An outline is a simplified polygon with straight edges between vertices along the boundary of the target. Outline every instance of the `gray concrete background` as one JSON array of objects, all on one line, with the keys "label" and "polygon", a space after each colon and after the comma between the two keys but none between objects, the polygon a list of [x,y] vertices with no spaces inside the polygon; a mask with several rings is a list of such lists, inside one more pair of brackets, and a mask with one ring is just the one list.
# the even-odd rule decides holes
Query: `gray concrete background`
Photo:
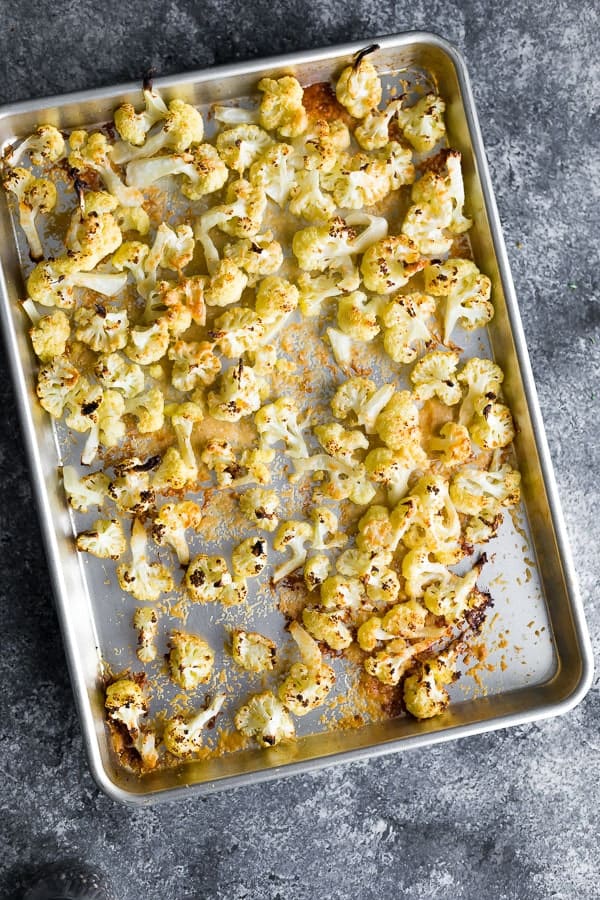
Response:
[{"label": "gray concrete background", "polygon": [[[0,897],[18,898],[30,871],[40,863],[66,857],[90,860],[111,871],[121,900],[179,900],[183,898],[311,900],[315,898],[455,898],[459,900],[535,900],[600,897],[600,754],[598,679],[584,703],[564,718],[434,748],[214,796],[203,800],[136,811],[117,806],[98,792],[87,770],[47,580],[8,375],[0,361],[0,594],[2,633],[0,712]],[[420,2],[332,0],[270,2],[150,0],[96,2],[3,0],[0,40],[0,101],[4,102],[139,77],[152,65],[160,74],[412,28],[432,29],[452,40],[465,55],[471,75],[557,477],[596,651],[600,624],[598,528],[600,309],[598,288],[600,24],[595,2]]]}]

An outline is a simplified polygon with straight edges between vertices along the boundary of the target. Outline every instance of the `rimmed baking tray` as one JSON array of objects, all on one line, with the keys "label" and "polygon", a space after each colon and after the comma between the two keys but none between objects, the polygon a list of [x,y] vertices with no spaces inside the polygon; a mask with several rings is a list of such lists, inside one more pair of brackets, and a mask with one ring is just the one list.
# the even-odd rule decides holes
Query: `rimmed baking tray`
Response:
[{"label": "rimmed baking tray", "polygon": [[[592,656],[526,347],[466,67],[457,50],[435,34],[415,32],[376,38],[379,49],[373,59],[381,73],[423,72],[447,102],[446,120],[451,145],[461,150],[470,214],[476,223],[469,234],[476,263],[492,280],[496,315],[488,331],[492,353],[506,373],[504,391],[519,427],[514,449],[523,478],[523,508],[519,519],[508,523],[494,546],[494,559],[486,578],[498,602],[489,637],[492,664],[480,671],[480,690],[458,691],[445,715],[422,723],[404,716],[350,730],[322,731],[301,736],[296,743],[262,751],[249,749],[136,777],[118,765],[104,722],[101,664],[106,649],[101,592],[93,589],[73,547],[73,524],[56,471],[62,461],[60,441],[35,396],[35,363],[17,301],[23,296],[23,279],[13,225],[6,201],[0,202],[0,315],[69,669],[91,769],[100,787],[115,800],[143,804],[247,784],[329,765],[419,747],[563,713],[581,701],[592,680]],[[259,77],[293,74],[305,85],[329,80],[371,40],[157,79],[155,86],[168,98],[177,95],[199,106],[250,96]],[[10,105],[0,109],[0,146],[5,146],[45,121],[66,129],[108,121],[118,103],[139,100],[139,85],[129,84]]]}]

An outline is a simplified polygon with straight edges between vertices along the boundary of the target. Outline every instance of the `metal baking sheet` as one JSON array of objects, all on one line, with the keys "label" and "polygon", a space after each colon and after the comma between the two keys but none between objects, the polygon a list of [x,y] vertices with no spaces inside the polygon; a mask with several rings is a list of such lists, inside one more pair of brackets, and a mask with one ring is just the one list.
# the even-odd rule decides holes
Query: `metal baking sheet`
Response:
[{"label": "metal baking sheet", "polygon": [[[80,558],[73,550],[73,535],[90,521],[68,509],[56,468],[71,458],[72,445],[66,431],[52,425],[35,398],[36,366],[17,301],[23,294],[19,241],[5,201],[0,204],[0,311],[69,667],[91,769],[99,785],[116,800],[142,804],[281,776],[344,760],[353,760],[446,740],[565,712],[585,695],[592,678],[591,654],[530,368],[467,73],[461,57],[453,47],[433,34],[408,33],[374,39],[381,47],[372,58],[389,88],[400,80],[429,82],[447,102],[446,120],[451,144],[462,152],[469,211],[475,223],[469,234],[476,263],[492,280],[496,315],[486,334],[478,331],[465,348],[469,354],[493,355],[506,373],[504,391],[520,429],[514,445],[523,481],[523,504],[514,516],[507,515],[480,584],[492,592],[496,603],[484,636],[489,655],[474,679],[467,674],[453,688],[453,702],[445,715],[422,723],[403,717],[338,731],[320,721],[321,710],[299,721],[299,741],[267,750],[244,749],[213,759],[188,763],[137,778],[117,764],[105,726],[101,675],[104,662],[116,670],[139,667],[134,654],[135,635],[129,623],[136,602],[107,585],[115,576],[101,560]],[[167,97],[181,97],[205,110],[214,102],[234,101],[253,95],[258,78],[292,73],[305,85],[330,80],[368,41],[159,79],[154,84]],[[108,121],[119,102],[139,100],[139,85],[126,85],[8,106],[0,110],[0,146],[29,133],[41,120],[65,129]],[[265,616],[258,629],[277,637],[283,624]],[[235,613],[235,607],[211,621],[220,630]],[[211,640],[211,633],[205,618],[200,631]],[[340,668],[338,692],[348,685]]]}]

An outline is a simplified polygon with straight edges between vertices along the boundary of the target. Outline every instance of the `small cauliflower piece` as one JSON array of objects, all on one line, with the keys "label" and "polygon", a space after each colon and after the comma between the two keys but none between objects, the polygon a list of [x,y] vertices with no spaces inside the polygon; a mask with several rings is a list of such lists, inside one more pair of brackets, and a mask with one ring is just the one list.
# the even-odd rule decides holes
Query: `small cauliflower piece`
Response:
[{"label": "small cauliflower piece", "polygon": [[335,168],[340,154],[350,146],[350,133],[346,124],[339,119],[328,121],[324,119],[311,120],[300,146],[304,154],[303,162],[305,170],[326,173],[330,172]]},{"label": "small cauliflower piece", "polygon": [[232,657],[237,664],[248,672],[258,673],[273,670],[276,658],[276,643],[259,633],[236,628],[232,633]]},{"label": "small cauliflower piece", "polygon": [[241,578],[234,578],[230,584],[225,585],[219,598],[219,602],[226,607],[240,604],[246,602],[248,595],[248,587],[245,579]]},{"label": "small cauliflower piece", "polygon": [[407,492],[410,479],[414,472],[421,472],[427,469],[428,465],[427,455],[418,443],[411,441],[397,449],[392,449],[388,447],[379,447],[372,450],[368,453],[364,461],[368,476],[374,481],[384,485],[387,489],[389,503],[394,504],[398,503]]},{"label": "small cauliflower piece", "polygon": [[139,676],[132,678],[122,678],[112,683],[106,688],[105,699],[105,706],[109,723],[124,728],[140,758],[142,770],[153,770],[159,761],[155,746],[155,736],[142,721],[148,714],[148,702],[140,682],[144,680]]},{"label": "small cauliflower piece", "polygon": [[211,274],[217,268],[220,259],[218,251],[210,235],[210,231],[216,227],[230,235],[243,239],[252,238],[259,234],[267,205],[267,197],[263,188],[241,178],[229,184],[226,194],[226,202],[212,207],[200,216],[196,224],[196,238],[202,245],[208,270]]},{"label": "small cauliflower piece", "polygon": [[456,655],[448,651],[431,660],[419,663],[415,671],[410,674],[404,681],[403,690],[404,703],[407,711],[417,719],[427,719],[441,714],[448,706],[450,699],[445,686],[455,681],[458,677],[455,669],[457,660]]},{"label": "small cauliflower piece", "polygon": [[359,579],[364,585],[368,598],[378,605],[382,603],[392,603],[396,601],[400,587],[398,577],[389,566],[391,555],[387,550],[380,550],[374,553],[374,548],[370,548],[366,551],[351,549],[343,552],[336,561],[336,568],[342,575]]},{"label": "small cauliflower piece", "polygon": [[267,543],[265,538],[258,536],[253,536],[246,539],[233,549],[232,554],[232,567],[234,576],[246,578],[258,576],[266,566],[268,559]]},{"label": "small cauliflower piece", "polygon": [[374,616],[365,621],[359,628],[357,634],[357,641],[362,649],[366,652],[373,652],[378,644],[396,641],[397,639],[412,640],[427,638],[437,640],[445,633],[445,629],[427,624],[428,610],[418,601],[413,599],[395,605],[381,618]]},{"label": "small cauliflower piece", "polygon": [[29,332],[34,350],[41,362],[49,362],[56,357],[61,356],[65,353],[66,345],[70,335],[70,325],[68,317],[59,309],[50,315],[41,317],[35,326],[31,328]]},{"label": "small cauliflower piece", "polygon": [[205,143],[178,154],[174,154],[131,161],[127,167],[127,184],[136,188],[145,189],[160,179],[170,176],[183,176],[180,190],[185,197],[194,201],[221,189],[227,181],[229,173],[227,167],[213,146]]},{"label": "small cauliflower piece", "polygon": [[338,100],[354,118],[362,119],[380,104],[382,93],[382,85],[376,69],[365,57],[359,54],[354,64],[343,69],[336,83],[336,96]]},{"label": "small cauliflower piece", "polygon": [[379,414],[375,422],[375,430],[383,442],[392,450],[399,450],[406,445],[412,445],[420,442],[419,413],[412,394],[407,390],[394,393],[385,407]]},{"label": "small cauliflower piece", "polygon": [[224,588],[233,582],[227,566],[225,559],[219,556],[211,556],[200,554],[192,559],[186,571],[184,582],[187,591],[191,599],[195,602],[201,603],[214,602],[220,599]]},{"label": "small cauliflower piece", "polygon": [[155,642],[158,630],[158,615],[156,611],[150,607],[138,607],[135,611],[133,618],[133,626],[138,632],[136,655],[141,662],[148,663],[153,661],[157,655],[157,650]]},{"label": "small cauliflower piece", "polygon": [[302,611],[302,619],[304,627],[315,640],[324,642],[330,648],[337,651],[343,650],[350,646],[353,640],[352,633],[344,621],[344,614],[336,610],[324,610],[308,607]]},{"label": "small cauliflower piece", "polygon": [[89,133],[83,130],[77,130],[70,133],[68,164],[77,174],[85,175],[86,171],[91,170],[97,174],[105,185],[106,189],[122,207],[140,207],[143,202],[143,195],[138,189],[126,186],[112,165],[113,158],[113,148],[106,136],[100,132]]},{"label": "small cauliflower piece", "polygon": [[360,429],[344,429],[338,422],[330,422],[325,424],[314,426],[313,431],[324,450],[330,455],[343,461],[349,465],[355,465],[358,461],[354,454],[359,450],[369,449],[369,440]]},{"label": "small cauliflower piece", "polygon": [[401,639],[396,639],[390,647],[379,651],[373,656],[367,658],[364,663],[364,667],[368,674],[376,678],[383,684],[393,686],[398,685],[403,676],[413,661],[415,652],[414,645],[409,644]]},{"label": "small cauliflower piece", "polygon": [[168,108],[158,93],[149,86],[143,86],[143,96],[145,108],[140,113],[136,113],[134,105],[128,102],[124,103],[115,110],[114,117],[115,126],[122,140],[137,146],[142,146],[151,127],[168,114]]},{"label": "small cauliflower piece", "polygon": [[130,363],[118,353],[113,353],[106,355],[100,355],[97,360],[94,373],[104,388],[119,390],[127,400],[135,397],[143,392],[145,379],[143,370],[135,363]]},{"label": "small cauliflower piece", "polygon": [[227,441],[211,438],[206,444],[201,454],[201,460],[216,477],[216,483],[219,488],[227,487],[237,481],[241,472],[241,467],[232,446]]},{"label": "small cauliflower piece", "polygon": [[221,371],[221,361],[214,352],[214,344],[204,341],[185,341],[180,339],[171,344],[168,351],[168,357],[173,363],[171,382],[176,389],[184,393],[195,389],[199,387],[212,385]]},{"label": "small cauliflower piece", "polygon": [[425,290],[430,294],[444,297],[444,343],[447,344],[457,323],[467,330],[474,330],[487,324],[493,318],[494,308],[490,301],[491,281],[487,276],[483,275],[472,261],[463,259],[450,259],[443,263],[433,263],[424,268]]},{"label": "small cauliflower piece", "polygon": [[77,536],[76,543],[78,551],[84,551],[102,559],[119,559],[125,551],[127,546],[121,523],[117,520],[108,520],[100,519],[95,522],[90,530],[82,532]]},{"label": "small cauliflower piece", "polygon": [[298,162],[291,145],[283,143],[276,143],[270,145],[250,167],[249,179],[252,184],[264,190],[265,194],[281,208],[285,207],[296,178],[296,169]]},{"label": "small cauliflower piece", "polygon": [[364,149],[370,151],[384,148],[390,142],[389,131],[390,125],[401,109],[403,101],[401,99],[390,101],[384,110],[374,109],[369,111],[355,130],[354,135],[360,146]]},{"label": "small cauliflower piece", "polygon": [[311,592],[316,588],[321,586],[328,577],[331,569],[331,565],[328,557],[323,554],[317,554],[308,558],[305,563],[303,571],[304,581],[307,588]]},{"label": "small cauliflower piece", "polygon": [[229,169],[236,171],[240,176],[273,144],[273,140],[266,131],[257,125],[251,124],[240,124],[231,128],[225,129],[218,134],[216,140],[216,146],[220,156]]},{"label": "small cauliflower piece", "polygon": [[214,652],[208,643],[198,635],[177,630],[170,632],[168,661],[171,679],[185,690],[193,690],[200,685],[209,681],[214,667]]},{"label": "small cauliflower piece", "polygon": [[28,153],[32,165],[42,167],[57,162],[64,154],[65,144],[63,136],[55,126],[48,124],[42,124],[36,128],[34,132],[22,141],[17,148],[9,148],[7,155],[7,162],[12,167],[16,166],[22,157]]},{"label": "small cauliflower piece", "polygon": [[268,389],[267,383],[263,379],[256,375],[252,367],[243,365],[241,359],[239,365],[233,365],[222,374],[217,385],[218,391],[208,393],[208,411],[213,418],[223,421],[236,422],[259,409]]},{"label": "small cauliflower piece", "polygon": [[193,482],[196,478],[198,473],[196,466],[192,467],[186,464],[178,449],[174,447],[169,447],[163,456],[160,464],[154,476],[153,485],[154,489],[159,493],[169,493],[173,491],[180,491],[189,483]]},{"label": "small cauliflower piece", "polygon": [[436,339],[429,324],[436,310],[435,300],[426,294],[418,293],[411,293],[391,298],[381,312],[381,321],[384,327],[384,350],[396,363],[410,363],[415,360],[419,349],[431,343]]},{"label": "small cauliflower piece", "polygon": [[190,553],[186,535],[188,528],[198,533],[202,520],[202,513],[198,504],[190,500],[185,500],[178,503],[168,502],[162,506],[154,520],[151,531],[153,539],[159,544],[168,544],[175,550],[178,560],[181,565],[187,566],[190,559]]},{"label": "small cauliflower piece", "polygon": [[402,574],[405,580],[405,590],[408,597],[414,599],[422,597],[428,585],[440,581],[447,581],[449,576],[448,568],[440,563],[431,561],[429,552],[425,549],[413,549],[408,552],[402,562]]},{"label": "small cauliflower piece", "polygon": [[292,665],[286,678],[279,688],[279,698],[286,708],[295,715],[302,716],[321,706],[324,702],[335,682],[335,674],[333,669],[323,662],[321,652],[317,643],[299,623],[294,621],[289,625],[289,631],[299,650],[302,660]]},{"label": "small cauliflower piece", "polygon": [[225,307],[239,302],[248,282],[248,278],[245,272],[241,269],[230,259],[225,258],[220,261],[212,274],[204,293],[204,299],[207,306]]},{"label": "small cauliflower piece", "polygon": [[260,747],[267,748],[272,747],[283,741],[293,740],[295,736],[295,728],[292,720],[283,705],[270,690],[251,696],[247,703],[236,712],[234,722],[236,729],[244,735],[255,738]]},{"label": "small cauliflower piece", "polygon": [[100,471],[79,478],[74,467],[65,465],[62,469],[63,483],[68,501],[71,507],[81,512],[88,512],[91,505],[100,508],[103,504],[111,481],[104,472]]},{"label": "small cauliflower piece", "polygon": [[438,459],[444,466],[452,467],[464,464],[473,456],[471,441],[468,429],[463,425],[452,422],[446,422],[441,428],[438,436],[430,437],[427,443],[429,453],[439,454]]},{"label": "small cauliflower piece", "polygon": [[240,510],[247,519],[256,526],[267,532],[273,532],[277,528],[278,520],[279,497],[276,491],[258,487],[249,490],[242,494],[239,499]]},{"label": "small cauliflower piece", "polygon": [[414,394],[417,400],[421,401],[436,397],[448,406],[454,405],[462,399],[462,393],[456,372],[461,355],[456,351],[442,351],[436,350],[428,353],[418,361],[411,372],[410,379],[414,386]]},{"label": "small cauliflower piece", "polygon": [[516,433],[511,411],[506,405],[498,402],[487,402],[475,414],[469,425],[469,431],[473,442],[482,449],[491,450],[504,448],[512,442]]},{"label": "small cauliflower piece", "polygon": [[38,373],[38,381],[36,391],[41,406],[54,418],[60,418],[70,394],[76,387],[80,378],[80,373],[70,362],[67,357],[62,355],[56,357],[41,367]]},{"label": "small cauliflower piece", "polygon": [[226,244],[223,251],[224,257],[232,260],[237,266],[245,271],[248,277],[248,283],[251,287],[263,276],[275,274],[280,268],[283,262],[283,251],[280,243],[273,239],[272,232],[268,231],[261,235],[257,234],[252,238],[243,238],[231,244]]},{"label": "small cauliflower piece", "polygon": [[204,415],[199,405],[190,401],[175,405],[170,411],[171,422],[176,437],[180,456],[188,470],[197,472],[198,468],[194,448],[192,442],[192,434],[195,425],[203,421]]},{"label": "small cauliflower piece", "polygon": [[292,214],[312,223],[320,223],[328,221],[335,215],[336,205],[329,193],[324,192],[319,171],[315,170],[301,170],[295,174],[295,179],[289,190],[289,210]]},{"label": "small cauliflower piece", "polygon": [[[164,110],[160,101],[152,100],[152,116],[161,113],[155,124],[160,123],[160,128],[147,134],[142,143],[134,146],[128,140],[115,144],[112,150],[112,159],[119,165],[135,159],[143,159],[158,155],[162,150],[170,150],[181,154],[195,144],[200,144],[204,135],[204,126],[201,113],[189,104],[179,99],[173,99]],[[131,114],[129,109],[125,115],[131,126]],[[142,137],[138,128],[134,127],[137,138]],[[129,128],[128,137],[133,136]]]},{"label": "small cauliflower piece", "polygon": [[476,587],[476,581],[480,574],[483,563],[481,561],[462,577],[450,572],[445,580],[435,581],[428,585],[424,593],[423,601],[428,610],[437,616],[443,617],[447,623],[454,623],[461,618],[468,607],[471,596]]},{"label": "small cauliflower piece", "polygon": [[306,459],[295,460],[295,473],[289,480],[296,482],[305,474],[309,472],[319,473],[319,481],[324,474],[328,475],[328,481],[320,488],[325,496],[335,500],[350,499],[353,503],[364,505],[370,502],[374,497],[376,490],[369,480],[364,464],[355,462],[351,465],[338,458],[323,453],[313,455]]},{"label": "small cauliflower piece", "polygon": [[365,287],[370,291],[384,295],[390,294],[407,284],[411,277],[419,271],[426,265],[426,261],[421,258],[417,247],[409,238],[402,234],[388,237],[371,245],[362,257],[361,270]]},{"label": "small cauliflower piece", "polygon": [[290,558],[275,569],[272,582],[277,583],[285,577],[304,565],[307,555],[305,544],[312,539],[312,530],[308,522],[302,521],[286,521],[279,525],[273,541],[273,548],[278,552],[290,551]]},{"label": "small cauliflower piece", "polygon": [[[352,256],[365,252],[371,244],[386,237],[388,226],[386,218],[373,216],[357,210],[344,218],[337,217],[323,225],[313,225],[295,232],[292,242],[292,249],[300,268],[309,271],[323,272],[329,269],[353,272]],[[360,226],[364,226],[362,232],[357,230]]]},{"label": "small cauliflower piece", "polygon": [[394,384],[385,384],[377,389],[374,382],[362,376],[355,376],[348,379],[338,387],[331,401],[332,412],[336,418],[345,419],[352,415],[356,418],[357,423],[363,426],[368,435],[374,433],[377,418],[394,394]]},{"label": "small cauliflower piece", "polygon": [[213,328],[209,333],[210,338],[214,341],[223,355],[230,359],[238,359],[243,354],[261,346],[266,335],[266,326],[254,310],[239,307],[235,307],[227,310],[214,321]]},{"label": "small cauliflower piece", "polygon": [[280,136],[293,138],[302,134],[307,128],[308,118],[302,102],[303,90],[297,79],[291,76],[284,76],[277,79],[267,78],[260,79],[257,89],[263,93],[259,109],[260,123],[265,130],[277,130]]},{"label": "small cauliflower piece", "polygon": [[[126,428],[122,418],[125,412],[125,403],[121,394],[112,390],[104,390],[99,399],[90,400],[90,406],[93,411],[90,416],[90,430],[81,457],[82,464],[89,465],[93,462],[99,452],[100,444],[109,449],[118,445],[119,441],[125,436]],[[81,411],[85,414],[85,402]]]},{"label": "small cauliflower piece", "polygon": [[43,258],[44,253],[35,219],[52,211],[56,205],[57,195],[56,187],[52,181],[42,178],[37,178],[28,170],[21,168],[11,168],[3,180],[4,189],[16,195],[18,205],[19,223],[25,235],[29,248],[31,260],[39,260]]},{"label": "small cauliflower piece", "polygon": [[170,339],[168,324],[165,320],[158,319],[152,324],[146,327],[137,325],[129,330],[129,339],[124,351],[130,360],[141,365],[150,365],[157,362],[163,358],[168,350]]},{"label": "small cauliflower piece", "polygon": [[326,610],[335,610],[342,611],[351,621],[367,604],[367,600],[364,585],[356,578],[351,578],[338,574],[327,577],[320,586],[320,606]]},{"label": "small cauliflower piece", "polygon": [[487,472],[475,466],[467,466],[456,472],[451,481],[449,490],[451,498],[458,512],[469,515],[486,517],[500,512],[500,507],[510,507],[518,504],[520,500],[520,485],[521,477],[519,472],[508,465],[503,465],[501,468]]},{"label": "small cauliflower piece", "polygon": [[459,415],[459,423],[468,426],[474,416],[477,407],[481,408],[485,403],[497,400],[501,389],[501,385],[504,379],[504,374],[499,366],[491,360],[473,357],[465,363],[458,375],[459,382],[467,387],[467,393],[461,405]]},{"label": "small cauliflower piece", "polygon": [[190,718],[185,719],[181,716],[177,716],[167,721],[163,735],[163,740],[167,751],[179,758],[185,759],[192,756],[201,750],[203,742],[203,731],[216,717],[220,711],[226,698],[224,692],[216,695],[209,705],[195,714]]},{"label": "small cauliflower piece", "polygon": [[120,513],[128,513],[135,516],[144,516],[155,503],[155,493],[150,484],[150,477],[148,471],[137,471],[133,468],[121,472],[109,485],[108,494],[114,501]]},{"label": "small cauliflower piece", "polygon": [[377,318],[381,305],[379,298],[368,300],[367,295],[358,290],[340,298],[338,304],[337,320],[338,326],[342,332],[357,341],[370,342],[379,334],[380,330]]},{"label": "small cauliflower piece", "polygon": [[297,309],[299,294],[297,287],[284,278],[272,275],[262,279],[258,286],[256,293],[255,311],[262,320],[268,323],[276,322],[281,316],[287,315]]},{"label": "small cauliflower piece", "polygon": [[[311,541],[312,549],[319,550],[337,548],[345,545],[348,539],[346,535],[338,531],[338,518],[330,507],[318,506],[311,510],[310,517],[313,523],[313,531]],[[327,534],[332,535],[327,539]]]},{"label": "small cauliflower piece", "polygon": [[[323,304],[329,299],[337,297],[345,293],[340,284],[340,277],[335,273],[329,273],[313,277],[302,271],[298,276],[299,300],[300,310],[305,317],[313,317],[321,314]],[[359,279],[357,278],[352,284],[353,288],[358,287]]]},{"label": "small cauliflower piece", "polygon": [[298,411],[293,400],[287,397],[281,397],[273,403],[263,406],[256,414],[254,419],[260,438],[261,444],[271,448],[279,441],[284,442],[286,454],[294,459],[307,458],[309,454],[298,420]]},{"label": "small cauliflower piece", "polygon": [[400,108],[396,111],[397,121],[406,139],[419,153],[428,153],[443,138],[446,132],[444,120],[445,103],[442,98],[433,93],[428,93],[412,106],[405,108]]},{"label": "small cauliflower piece", "polygon": [[130,545],[131,555],[131,562],[122,564],[117,567],[117,578],[122,589],[131,594],[140,602],[154,602],[158,600],[161,594],[173,590],[173,579],[168,569],[159,562],[148,563],[146,551],[147,535],[144,527],[140,519],[135,519],[132,526]]},{"label": "small cauliflower piece", "polygon": [[125,412],[130,415],[134,416],[137,420],[137,429],[140,434],[148,434],[160,430],[164,424],[164,396],[160,388],[154,387],[144,394],[140,394],[127,400],[125,404]]},{"label": "small cauliflower piece", "polygon": [[109,353],[124,348],[128,340],[129,321],[126,310],[108,310],[98,302],[93,309],[87,308],[76,309],[74,317],[75,329],[75,338],[89,346],[94,352]]}]

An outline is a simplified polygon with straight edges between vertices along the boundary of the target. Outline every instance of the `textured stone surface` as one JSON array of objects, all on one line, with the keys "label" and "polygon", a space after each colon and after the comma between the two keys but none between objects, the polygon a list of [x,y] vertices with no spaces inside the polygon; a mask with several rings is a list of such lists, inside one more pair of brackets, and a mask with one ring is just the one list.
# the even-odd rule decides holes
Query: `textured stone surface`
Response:
[{"label": "textured stone surface", "polygon": [[[597,682],[582,705],[563,718],[414,753],[344,767],[183,804],[136,811],[117,806],[99,792],[88,773],[48,586],[8,375],[0,363],[0,554],[2,643],[0,713],[0,896],[17,898],[32,867],[62,857],[87,859],[111,870],[122,900],[200,898],[308,900],[318,897],[529,900],[599,897],[600,701]],[[436,30],[461,48],[470,69],[557,477],[596,650],[600,623],[598,530],[600,299],[598,292],[600,24],[595,2],[501,2],[437,0],[406,5],[384,0],[246,2],[133,0],[96,3],[3,0],[0,40],[1,102],[138,77],[152,65],[160,74],[411,28]]]}]

